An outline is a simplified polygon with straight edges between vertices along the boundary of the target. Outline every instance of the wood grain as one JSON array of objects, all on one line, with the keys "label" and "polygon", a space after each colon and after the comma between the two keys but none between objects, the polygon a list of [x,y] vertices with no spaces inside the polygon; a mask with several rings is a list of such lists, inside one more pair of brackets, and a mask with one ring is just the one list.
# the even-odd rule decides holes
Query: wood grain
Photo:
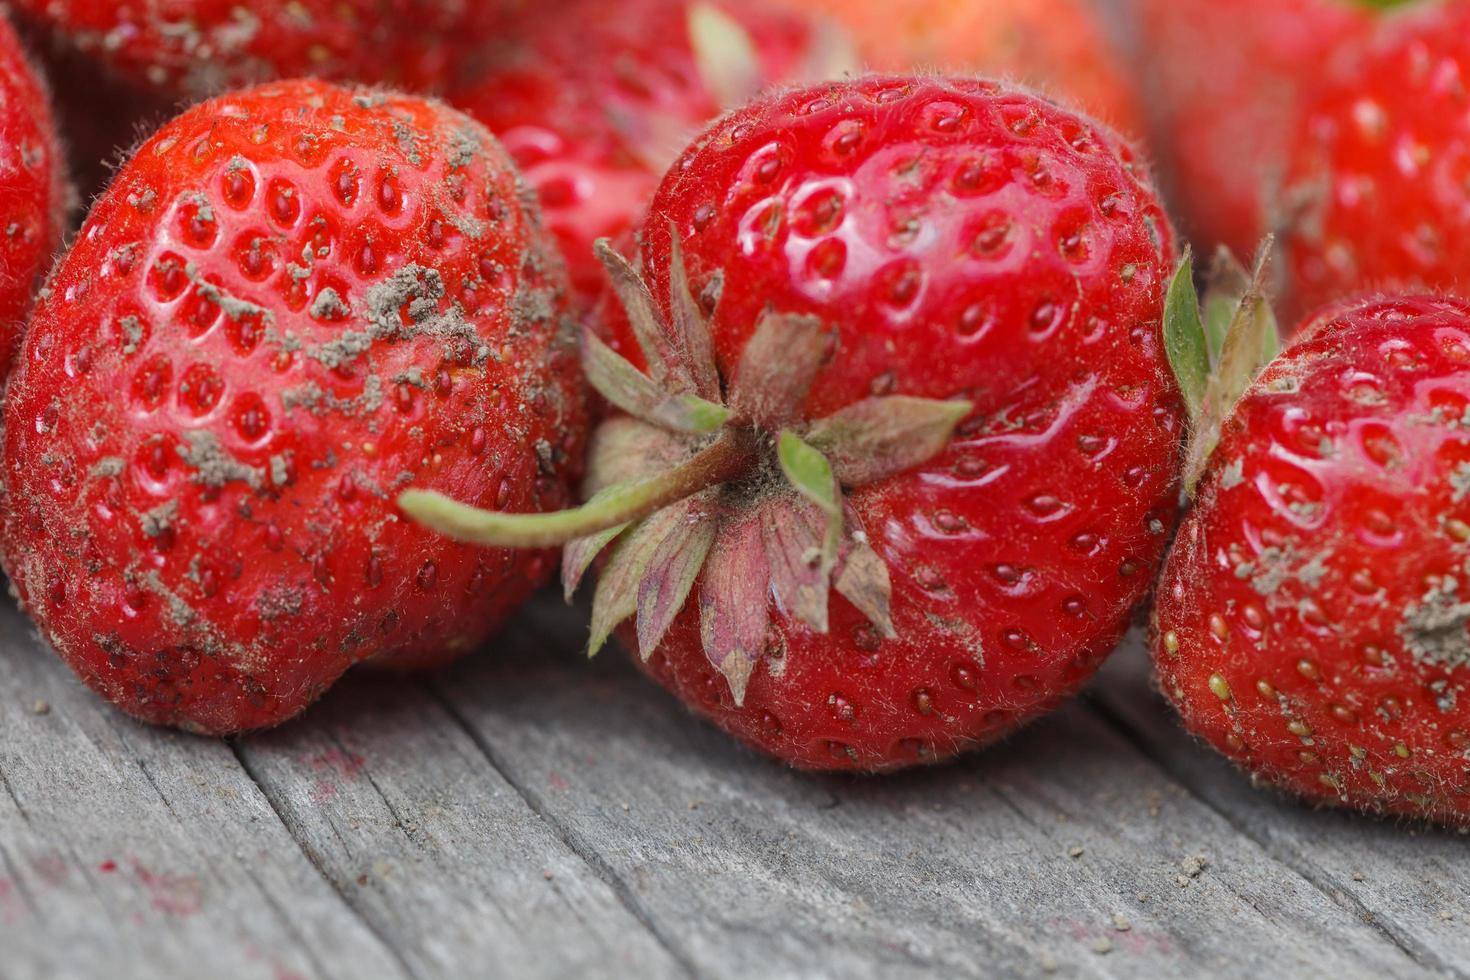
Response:
[{"label": "wood grain", "polygon": [[1138,650],[1124,651],[1105,671],[1093,694],[1001,746],[951,765],[880,780],[797,775],[732,744],[643,680],[617,650],[588,665],[579,651],[585,615],[545,596],[490,650],[428,680],[368,674],[350,678],[304,718],[277,731],[226,744],[147,728],[122,718],[79,686],[8,609],[0,621],[0,977],[102,976],[447,977],[485,970],[513,977],[617,976],[810,977],[1246,975],[1255,972],[1374,977],[1463,976],[1470,949],[1470,838],[1311,810],[1259,791],[1181,734],[1149,686]]}]

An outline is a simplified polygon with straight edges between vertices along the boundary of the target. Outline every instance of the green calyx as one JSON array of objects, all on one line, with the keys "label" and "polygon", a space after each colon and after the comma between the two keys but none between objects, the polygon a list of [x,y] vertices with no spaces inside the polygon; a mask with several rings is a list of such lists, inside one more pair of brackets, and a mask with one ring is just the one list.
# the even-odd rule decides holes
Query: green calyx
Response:
[{"label": "green calyx", "polygon": [[1412,6],[1416,4],[1422,4],[1425,0],[1350,0],[1360,6],[1376,10],[1385,11]]},{"label": "green calyx", "polygon": [[1191,495],[1217,443],[1220,429],[1235,405],[1267,364],[1280,353],[1281,343],[1277,322],[1267,295],[1267,268],[1274,242],[1269,237],[1261,244],[1253,269],[1247,273],[1227,250],[1220,249],[1205,277],[1208,284],[1202,301],[1196,289],[1193,257],[1187,252],[1170,284],[1165,299],[1164,328],[1165,349],[1190,417],[1190,430],[1185,453],[1184,490]]},{"label": "green calyx", "polygon": [[592,440],[583,506],[556,513],[512,514],[480,510],[430,491],[412,490],[400,495],[399,506],[410,518],[458,540],[496,547],[563,547],[563,587],[569,598],[600,554],[605,556],[593,602],[590,652],[596,652],[621,622],[635,619],[639,652],[648,658],[686,604],[697,601],[705,655],[725,676],[738,703],[764,651],[771,610],[819,634],[828,629],[828,594],[835,588],[885,636],[893,636],[889,574],[844,498],[844,489],[878,482],[922,464],[945,449],[959,424],[972,410],[971,402],[898,396],[867,398],[813,422],[803,418],[807,394],[834,344],[833,331],[814,317],[769,311],[762,315],[727,383],[716,368],[708,319],[693,297],[678,242],[674,241],[667,318],[637,271],[603,242],[597,248],[626,312],[647,368],[640,369],[590,333],[582,346],[588,383],[624,413],[601,424]]}]

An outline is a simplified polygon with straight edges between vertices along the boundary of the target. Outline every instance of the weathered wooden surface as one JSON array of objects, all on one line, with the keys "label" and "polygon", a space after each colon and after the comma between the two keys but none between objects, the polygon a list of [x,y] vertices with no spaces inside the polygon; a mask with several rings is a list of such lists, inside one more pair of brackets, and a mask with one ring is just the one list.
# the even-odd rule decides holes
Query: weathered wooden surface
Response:
[{"label": "weathered wooden surface", "polygon": [[1304,809],[1260,790],[1184,737],[1151,690],[1136,649],[1117,656],[1088,697],[999,747],[952,765],[887,779],[812,777],[789,772],[733,745],[644,681],[616,652],[589,665],[579,652],[580,616],[546,596],[493,649],[433,678],[352,677],[298,723],[232,744],[147,729],[106,708],[66,673],[13,610],[0,611],[0,977],[558,977],[1259,976],[1470,977],[1470,837]]}]

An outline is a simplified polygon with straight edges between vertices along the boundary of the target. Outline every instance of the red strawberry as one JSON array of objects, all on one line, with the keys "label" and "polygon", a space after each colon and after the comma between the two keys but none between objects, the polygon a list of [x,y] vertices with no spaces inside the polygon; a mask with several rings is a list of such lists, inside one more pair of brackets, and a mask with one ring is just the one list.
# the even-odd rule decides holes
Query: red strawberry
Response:
[{"label": "red strawberry", "polygon": [[1019,90],[970,79],[876,77],[798,90],[757,102],[714,125],[679,159],[658,191],[642,236],[647,288],[627,264],[607,255],[638,339],[624,338],[624,349],[644,351],[642,374],[591,337],[584,358],[592,382],[620,409],[595,436],[587,508],[547,518],[486,515],[415,493],[402,503],[414,516],[478,541],[537,543],[608,529],[569,545],[563,571],[569,585],[628,520],[602,572],[593,612],[593,647],[623,620],[626,645],[642,651],[649,671],[690,706],[760,749],[805,768],[883,770],[948,756],[999,737],[1077,689],[1114,645],[1150,584],[1174,513],[1181,408],[1160,341],[1162,285],[1170,273],[1173,233],[1129,148],[1098,124]]},{"label": "red strawberry", "polygon": [[146,136],[177,112],[176,100],[119,77],[89,57],[45,35],[33,25],[21,24],[23,39],[36,53],[42,74],[49,82],[58,131],[65,136],[63,143],[68,173],[81,200],[89,202],[103,190],[117,168]]},{"label": "red strawberry", "polygon": [[1296,133],[1304,90],[1337,50],[1354,37],[1372,29],[1380,15],[1374,8],[1393,5],[1396,0],[1130,0],[1137,15],[1140,47],[1145,54],[1145,81],[1150,103],[1152,144],[1186,232],[1201,245],[1224,244],[1239,254],[1249,254],[1273,223],[1272,206],[1279,192],[1290,146]]},{"label": "red strawberry", "polygon": [[1283,205],[1293,304],[1300,310],[1367,288],[1470,288],[1470,2],[1417,5],[1384,25],[1373,40],[1315,94],[1297,134]]},{"label": "red strawberry", "polygon": [[29,65],[18,38],[6,20],[0,15],[0,388],[6,375],[39,279],[58,246],[70,199],[45,88]]},{"label": "red strawberry", "polygon": [[467,61],[495,30],[506,4],[495,0],[253,0],[249,3],[229,0],[11,0],[21,14],[45,26],[83,52],[166,95],[196,98],[247,84],[300,75],[398,85],[415,89],[440,89],[450,84]]},{"label": "red strawberry", "polygon": [[1340,304],[1300,331],[1301,340],[1270,366],[1231,413],[1166,566],[1157,604],[1155,653],[1162,684],[1189,728],[1255,775],[1316,801],[1470,825],[1470,567],[1470,442],[1463,424],[1470,413],[1470,302],[1423,297],[1394,297]]},{"label": "red strawberry", "polygon": [[271,725],[297,714],[354,662],[414,666],[442,661],[474,647],[551,571],[543,552],[477,552],[402,521],[391,502],[394,489],[412,481],[512,511],[561,506],[585,422],[563,307],[564,278],[509,160],[482,126],[433,102],[300,80],[251,89],[207,102],[169,123],[140,149],[95,208],[38,304],[5,408],[3,562],[23,600],[61,657],[108,699],[144,719],[216,734]]},{"label": "red strawberry", "polygon": [[853,34],[867,66],[880,71],[909,71],[917,67],[934,67],[1016,79],[1041,88],[1132,134],[1144,131],[1137,91],[1091,0],[785,0],[792,5],[831,16]]},{"label": "red strawberry", "polygon": [[482,75],[452,99],[497,134],[540,195],[549,228],[558,236],[581,301],[589,306],[606,284],[592,245],[600,237],[618,238],[635,228],[662,175],[686,142],[724,109],[742,105],[768,84],[836,76],[854,63],[843,37],[826,25],[759,0],[622,0],[611,17],[605,0],[567,0],[553,16],[532,9],[505,30]]}]

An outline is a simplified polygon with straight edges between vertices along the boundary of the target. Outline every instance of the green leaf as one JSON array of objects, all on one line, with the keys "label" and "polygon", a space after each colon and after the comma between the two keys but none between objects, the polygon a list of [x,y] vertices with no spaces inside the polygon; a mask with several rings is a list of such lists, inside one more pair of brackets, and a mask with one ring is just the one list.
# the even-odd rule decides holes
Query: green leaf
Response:
[{"label": "green leaf", "polygon": [[1192,256],[1187,252],[1170,284],[1166,297],[1164,315],[1164,341],[1168,358],[1192,418],[1198,415],[1202,405],[1210,373],[1209,347],[1201,317],[1199,302],[1194,282]]},{"label": "green leaf", "polygon": [[827,515],[840,515],[841,510],[835,475],[829,462],[822,453],[788,430],[781,432],[778,441],[778,456],[783,472],[794,487],[804,496],[813,502]]},{"label": "green leaf", "polygon": [[822,566],[829,571],[835,565],[842,532],[842,501],[836,477],[831,465],[824,455],[789,430],[783,430],[778,439],[778,458],[784,474],[799,493],[818,507],[826,517],[826,527],[821,554]]}]

